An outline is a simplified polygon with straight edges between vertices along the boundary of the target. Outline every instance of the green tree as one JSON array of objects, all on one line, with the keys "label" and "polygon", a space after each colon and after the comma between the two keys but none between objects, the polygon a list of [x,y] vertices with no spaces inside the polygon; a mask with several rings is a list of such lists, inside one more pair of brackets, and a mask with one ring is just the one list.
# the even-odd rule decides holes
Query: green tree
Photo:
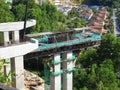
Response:
[{"label": "green tree", "polygon": [[99,81],[98,85],[97,83],[97,90],[104,90],[104,85],[102,81]]},{"label": "green tree", "polygon": [[[74,76],[74,82],[75,80],[74,88],[77,90],[81,90],[85,87],[86,87],[90,90],[119,90],[118,86],[119,84],[119,79],[118,79],[120,74],[119,73],[120,67],[119,69],[120,63],[120,49],[118,48],[120,44],[120,38],[116,38],[111,34],[105,34],[107,35],[103,35],[100,47],[97,49],[95,49],[91,48],[86,50],[82,50],[78,57],[77,64],[80,63],[81,67],[81,68],[77,70],[79,71],[75,71]],[[86,71],[85,72],[85,75],[84,72],[82,70]],[[77,84],[78,82],[79,84],[79,85]],[[84,74],[81,74],[82,73]]]},{"label": "green tree", "polygon": [[11,77],[13,74],[10,70],[9,73],[6,75],[3,73],[2,68],[8,64],[10,63],[3,61],[5,60],[0,60],[0,83],[5,83],[3,84],[11,85],[12,83]]},{"label": "green tree", "polygon": [[96,49],[92,48],[89,48],[87,51],[83,49],[78,57],[78,62],[82,64],[80,65],[82,65],[86,68],[90,67],[92,64],[97,63],[97,54]]},{"label": "green tree", "polygon": [[[28,19],[36,19],[37,21],[37,22],[36,26],[35,26],[31,28],[28,29],[26,33],[36,33],[48,31],[58,30],[65,29],[67,28],[65,24],[66,20],[65,14],[64,16],[63,13],[59,12],[55,6],[49,3],[43,3],[41,6],[34,3],[36,2],[34,0],[30,0],[28,6]],[[16,20],[24,20],[25,10],[25,3],[27,3],[23,0],[13,0],[13,6],[12,10],[16,18]],[[20,8],[19,10],[17,9]]]},{"label": "green tree", "polygon": [[13,21],[14,21],[14,17],[11,11],[10,12],[9,4],[5,3],[4,0],[1,0],[0,3],[0,13],[1,11],[0,16],[0,23],[4,22]]},{"label": "green tree", "polygon": [[[99,56],[100,54],[99,59],[107,58],[108,59],[109,58],[114,59],[119,56],[120,49],[118,48],[117,48],[120,44],[118,39],[117,39],[111,34],[107,34],[103,36],[102,39],[100,47],[98,50]],[[103,54],[103,52],[104,52],[104,53]]]},{"label": "green tree", "polygon": [[106,58],[105,62],[104,60],[102,64],[100,64],[100,68],[98,70],[98,77],[99,79],[98,80],[102,81],[104,86],[110,88],[110,90],[118,90],[118,87],[116,75],[114,71],[113,61],[112,63],[112,61],[108,59],[108,61]]},{"label": "green tree", "polygon": [[87,25],[87,21],[83,20],[79,18],[75,18],[77,19],[72,20],[67,23],[69,29],[70,28],[81,28],[86,26]]},{"label": "green tree", "polygon": [[15,16],[16,21],[23,21],[24,20],[25,12],[25,5],[23,4],[19,4],[14,6],[13,5],[12,10]]},{"label": "green tree", "polygon": [[68,13],[68,18],[72,18],[77,17],[79,16],[78,9],[76,8],[72,8]]}]

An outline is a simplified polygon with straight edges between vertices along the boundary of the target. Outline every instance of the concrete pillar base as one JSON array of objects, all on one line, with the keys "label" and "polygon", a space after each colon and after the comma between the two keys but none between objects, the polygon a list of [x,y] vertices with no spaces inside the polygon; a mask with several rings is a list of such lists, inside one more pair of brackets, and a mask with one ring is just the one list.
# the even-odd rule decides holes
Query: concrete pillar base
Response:
[{"label": "concrete pillar base", "polygon": [[63,55],[63,61],[64,59],[63,66],[63,70],[67,72],[64,73],[63,74],[63,82],[62,86],[63,84],[63,89],[61,90],[72,90],[73,84],[73,73],[72,72],[68,72],[66,71],[72,68],[73,67],[73,63],[71,59],[71,61],[67,61],[73,56],[72,51],[67,51],[69,52],[65,52]]},{"label": "concrete pillar base", "polygon": [[23,60],[23,56],[17,56],[19,57],[15,57],[11,59],[11,68],[12,72],[16,75],[14,76],[12,76],[13,85],[12,86],[20,90],[24,90],[24,71]]},{"label": "concrete pillar base", "polygon": [[6,76],[9,72],[10,70],[11,72],[10,60],[11,59],[5,59],[5,62],[10,63],[5,66],[4,67],[4,73]]},{"label": "concrete pillar base", "polygon": [[[61,63],[56,63],[58,64],[53,64],[53,73],[50,77],[50,86],[51,84],[50,89],[51,90],[61,90],[61,74],[59,73],[61,69]],[[60,54],[58,53],[59,54],[55,54],[54,57],[54,61],[56,61],[60,60]],[[57,75],[55,75],[56,73]],[[57,74],[57,73],[58,73],[59,74]]]}]

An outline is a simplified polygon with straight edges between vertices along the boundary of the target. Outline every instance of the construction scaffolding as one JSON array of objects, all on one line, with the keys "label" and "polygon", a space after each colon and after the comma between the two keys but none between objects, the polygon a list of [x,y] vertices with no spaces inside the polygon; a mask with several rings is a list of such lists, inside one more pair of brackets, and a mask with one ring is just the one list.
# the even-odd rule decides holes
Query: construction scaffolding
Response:
[{"label": "construction scaffolding", "polygon": [[44,63],[44,75],[45,79],[44,77],[45,81],[45,90],[50,90],[50,69],[46,63]]},{"label": "construction scaffolding", "polygon": [[[47,36],[45,39],[45,37],[41,39],[39,39],[39,43],[41,40],[41,44],[43,42],[47,42],[48,40],[48,43],[43,43],[43,45],[40,45],[38,49],[36,50],[40,51],[50,48],[58,48],[64,46],[68,46],[80,43],[91,41],[100,40],[101,39],[101,35],[97,34],[90,34],[92,35],[86,34],[82,34],[78,33],[74,35],[75,37],[74,38],[76,39],[70,40],[66,41],[68,40],[64,41],[63,39],[63,42],[57,42],[57,41],[58,40],[53,40],[52,38],[49,42]],[[56,41],[56,42],[53,42],[51,44],[51,41]],[[61,40],[62,40],[62,39],[61,38]]]},{"label": "construction scaffolding", "polygon": [[[75,66],[74,61],[76,57],[73,55],[73,51],[76,50],[80,50],[81,48],[96,47],[100,45],[101,37],[101,35],[100,34],[92,33],[88,29],[86,33],[84,29],[82,32],[77,29],[75,30],[64,31],[58,32],[48,32],[37,34],[41,36],[37,37],[39,44],[39,45],[38,49],[30,54],[27,55],[34,57],[37,56],[48,56],[50,57],[48,61],[47,59],[44,64],[44,68],[45,84],[45,90],[72,90],[73,82],[72,83],[73,77],[73,73],[71,72],[75,71],[77,66]],[[32,36],[34,36],[33,34]],[[64,55],[61,55],[62,54]]]}]

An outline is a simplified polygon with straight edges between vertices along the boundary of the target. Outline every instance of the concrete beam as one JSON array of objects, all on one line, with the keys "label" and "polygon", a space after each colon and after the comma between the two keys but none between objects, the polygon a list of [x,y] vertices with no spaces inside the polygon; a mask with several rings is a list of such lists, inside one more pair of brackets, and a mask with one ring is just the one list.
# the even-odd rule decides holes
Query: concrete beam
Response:
[{"label": "concrete beam", "polygon": [[24,69],[23,60],[23,56],[17,56],[19,57],[15,57],[11,59],[11,70],[15,75],[16,76],[12,76],[12,80],[13,82],[12,86],[20,90],[24,90]]},{"label": "concrete beam", "polygon": [[[61,74],[57,74],[59,75],[51,75],[50,78],[50,83],[51,87],[50,85],[50,90],[61,90]],[[60,72],[61,68],[61,63],[57,63],[59,64],[54,64],[53,67],[53,72]],[[60,53],[54,54],[54,58],[53,56],[54,60],[60,60]]]},{"label": "concrete beam", "polygon": [[1,51],[0,55],[0,58],[3,59],[15,57],[24,55],[28,53],[33,51],[34,50],[38,48],[38,41],[34,39],[33,39],[31,40],[29,41],[31,42],[26,42],[18,44],[16,44],[6,47],[0,47],[0,53]]},{"label": "concrete beam", "polygon": [[[63,90],[72,90],[73,86],[73,72],[65,72],[67,73],[63,73],[63,80],[62,87],[63,85]],[[73,63],[72,60],[68,61],[73,55],[72,51],[68,51],[68,52],[63,53],[62,57],[64,58],[62,58],[64,61],[62,65],[63,65],[63,70],[67,71],[69,69],[73,67]]]},{"label": "concrete beam", "polygon": [[[13,31],[18,31],[23,29],[24,27],[24,21],[21,21],[17,22],[10,22],[4,23],[0,23],[0,32]],[[26,28],[33,26],[36,24],[36,20],[32,19],[26,22]]]}]

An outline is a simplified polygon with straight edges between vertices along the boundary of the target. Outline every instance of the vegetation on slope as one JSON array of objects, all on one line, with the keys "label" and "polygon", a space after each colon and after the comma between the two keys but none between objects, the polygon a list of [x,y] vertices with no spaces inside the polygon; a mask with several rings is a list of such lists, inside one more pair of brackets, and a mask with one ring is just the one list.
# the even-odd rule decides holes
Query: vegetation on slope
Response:
[{"label": "vegetation on slope", "polygon": [[[36,33],[40,32],[51,31],[60,30],[64,30],[69,28],[69,25],[66,24],[67,19],[67,15],[66,17],[62,12],[58,11],[56,7],[53,5],[49,3],[43,3],[40,7],[40,5],[35,4],[34,0],[29,0],[28,11],[28,19],[36,19],[37,21],[37,22],[36,26],[33,27],[26,32],[29,33],[33,33],[37,32]],[[13,0],[13,4],[12,11],[13,12],[15,16],[15,20],[17,21],[20,20],[24,20],[25,5],[25,1],[23,0],[19,1],[21,0]],[[78,22],[77,20],[75,21],[80,23],[79,24],[83,23],[83,21],[79,20]],[[81,25],[78,25],[78,27],[81,27]],[[72,15],[75,13],[71,14]],[[71,23],[73,23],[72,21]]]},{"label": "vegetation on slope", "polygon": [[81,67],[81,68],[74,72],[74,90],[119,90],[119,88],[118,88],[120,80],[119,81],[120,76],[119,72],[120,70],[119,65],[120,67],[120,38],[116,38],[112,35],[111,34],[107,34],[103,36],[99,49],[95,49],[91,48],[86,51],[84,50],[83,49],[78,58],[78,62],[76,63],[80,63]]}]

